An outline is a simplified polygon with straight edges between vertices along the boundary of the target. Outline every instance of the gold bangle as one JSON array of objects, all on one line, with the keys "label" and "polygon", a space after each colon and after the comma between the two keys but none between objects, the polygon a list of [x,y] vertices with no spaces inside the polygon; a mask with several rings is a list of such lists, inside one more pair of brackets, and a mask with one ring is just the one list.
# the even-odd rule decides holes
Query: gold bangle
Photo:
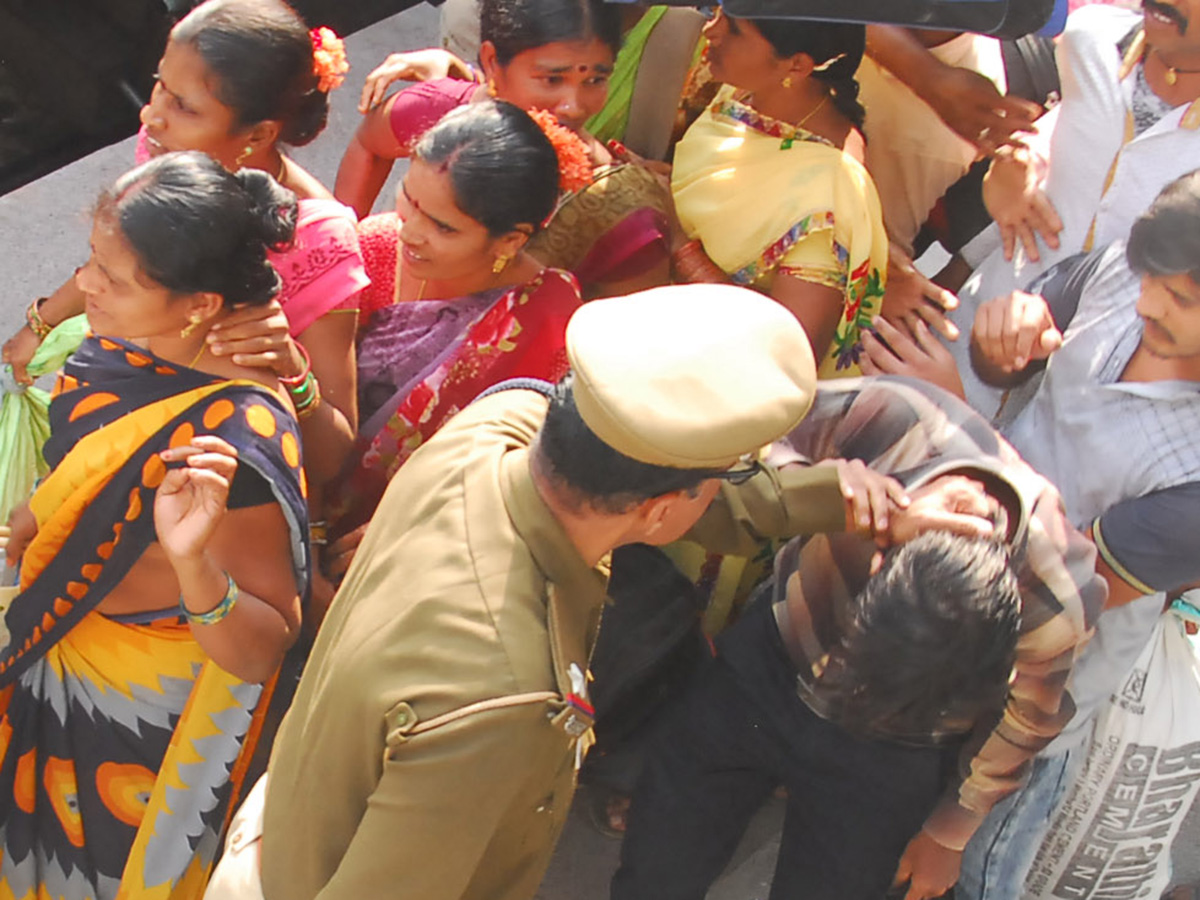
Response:
[{"label": "gold bangle", "polygon": [[296,416],[298,421],[303,421],[311,417],[321,405],[322,398],[318,388],[311,394],[312,399],[308,401],[302,406],[296,408]]},{"label": "gold bangle", "polygon": [[40,314],[40,306],[49,299],[46,297],[41,297],[34,300],[29,306],[26,311],[26,324],[30,329],[39,339],[39,341],[44,340],[52,331],[53,327],[44,321]]}]

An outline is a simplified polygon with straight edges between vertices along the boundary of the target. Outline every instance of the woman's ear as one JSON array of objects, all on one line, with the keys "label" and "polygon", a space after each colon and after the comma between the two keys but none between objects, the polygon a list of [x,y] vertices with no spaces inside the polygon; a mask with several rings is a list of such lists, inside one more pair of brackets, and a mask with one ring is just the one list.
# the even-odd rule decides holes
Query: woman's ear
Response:
[{"label": "woman's ear", "polygon": [[247,133],[247,143],[255,154],[263,150],[269,150],[279,139],[282,129],[282,123],[277,120],[263,120],[250,127]]},{"label": "woman's ear", "polygon": [[505,256],[511,258],[523,249],[532,236],[533,230],[531,226],[523,224],[517,226],[511,231],[495,239],[494,247],[497,255]]},{"label": "woman's ear", "polygon": [[490,41],[483,41],[480,47],[479,54],[479,58],[480,66],[486,81],[491,82],[496,75],[499,67],[495,45]]},{"label": "woman's ear", "polygon": [[796,53],[788,61],[788,74],[792,77],[794,81],[798,81],[810,78],[816,67],[812,57],[805,53]]},{"label": "woman's ear", "polygon": [[198,292],[187,296],[189,320],[198,319],[203,323],[207,323],[221,314],[225,306],[223,296],[214,292]]}]

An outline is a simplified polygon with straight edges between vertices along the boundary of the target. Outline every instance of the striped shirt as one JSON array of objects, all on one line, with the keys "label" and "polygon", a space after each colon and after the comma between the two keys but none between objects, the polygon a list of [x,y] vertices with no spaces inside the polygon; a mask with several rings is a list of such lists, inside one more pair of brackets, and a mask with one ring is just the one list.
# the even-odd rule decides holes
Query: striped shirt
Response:
[{"label": "striped shirt", "polygon": [[[1076,655],[1089,636],[1106,596],[1105,582],[1095,574],[1095,547],[1067,521],[1057,489],[1025,463],[985,420],[956,398],[926,383],[906,378],[873,378],[821,383],[810,415],[779,445],[774,462],[859,459],[913,489],[945,473],[967,469],[988,475],[1011,488],[1018,502],[1018,520],[1011,530],[1010,551],[1021,592],[1022,606],[1014,676],[1004,710],[966,742],[958,784],[946,795],[924,826],[940,844],[961,850],[991,806],[1021,785],[1030,759],[1058,734],[1075,709],[1065,685]],[[860,539],[860,552],[848,552],[845,539],[820,536],[792,541],[777,555],[773,599],[782,636],[797,663],[798,696],[817,714],[828,716],[829,708],[820,677],[828,650],[840,640],[839,625],[849,618],[858,589],[865,581],[873,544]],[[964,733],[962,724],[946,723],[946,728],[924,735],[876,735],[906,742],[936,743]]]}]

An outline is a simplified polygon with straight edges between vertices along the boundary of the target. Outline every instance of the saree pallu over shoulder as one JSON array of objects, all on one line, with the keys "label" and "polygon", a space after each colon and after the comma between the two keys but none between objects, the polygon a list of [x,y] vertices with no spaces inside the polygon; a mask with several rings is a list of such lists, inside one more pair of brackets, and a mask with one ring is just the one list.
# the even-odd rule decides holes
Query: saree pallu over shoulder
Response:
[{"label": "saree pallu over shoulder", "polygon": [[763,116],[734,98],[733,90],[726,85],[677,145],[671,187],[683,232],[701,241],[708,256],[737,283],[769,290],[771,279],[779,272],[843,291],[846,305],[831,350],[821,367],[821,376],[856,374],[860,333],[881,310],[889,248],[877,191],[864,166],[849,154],[812,133]]},{"label": "saree pallu over shoulder", "polygon": [[153,496],[167,470],[158,453],[200,434],[217,434],[239,449],[239,465],[254,469],[270,487],[289,524],[296,583],[306,597],[309,565],[299,441],[294,419],[270,392],[250,382],[229,382],[166,362],[120,340],[88,338],[61,375],[51,407],[52,436],[44,452],[53,468],[30,502],[40,530],[22,560],[21,589],[6,618],[13,639],[0,658],[0,845],[0,896],[84,898],[134,897],[178,900],[201,896],[232,794],[240,781],[274,685],[246,684],[212,664],[183,621],[172,610],[136,617],[107,617],[94,610],[154,540]]},{"label": "saree pallu over shoulder", "polygon": [[528,250],[545,265],[573,272],[585,288],[600,283],[626,280],[643,274],[668,259],[668,200],[664,188],[653,173],[638,165],[620,164],[598,168],[591,183],[586,187],[562,197],[549,224],[528,243]]},{"label": "saree pallu over shoulder", "polygon": [[[570,273],[547,268],[529,282],[507,290],[467,321],[422,371],[395,387],[394,396],[363,424],[347,469],[337,483],[326,491],[326,509],[337,533],[343,533],[368,521],[395,471],[447,421],[490,386],[514,377],[531,377],[555,382],[566,374],[565,332],[567,321],[580,304],[579,285]],[[405,315],[404,304],[395,304],[377,311],[371,325],[386,334],[389,314]],[[374,369],[373,351],[365,338],[360,347],[360,367]],[[403,348],[391,346],[385,352],[395,353]]]}]

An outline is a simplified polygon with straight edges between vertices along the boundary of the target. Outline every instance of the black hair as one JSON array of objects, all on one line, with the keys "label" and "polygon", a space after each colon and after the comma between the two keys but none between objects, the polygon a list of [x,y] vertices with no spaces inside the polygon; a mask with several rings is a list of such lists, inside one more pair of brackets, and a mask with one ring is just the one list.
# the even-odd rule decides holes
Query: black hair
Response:
[{"label": "black hair", "polygon": [[859,85],[855,77],[865,51],[866,34],[864,25],[857,24],[785,19],[753,19],[748,19],[770,44],[778,57],[784,59],[799,53],[807,54],[817,67],[811,76],[830,86],[834,107],[861,132],[864,123],[865,109],[858,100]]},{"label": "black hair", "polygon": [[217,98],[234,112],[238,125],[244,127],[269,119],[282,122],[280,141],[296,147],[310,143],[326,127],[330,98],[318,88],[319,80],[314,71],[313,45],[306,23],[294,9],[280,0],[208,0],[179,22],[171,33],[171,41],[195,48],[216,78],[214,89]]},{"label": "black hair", "polygon": [[577,507],[588,506],[602,513],[619,514],[648,499],[680,491],[693,491],[705,480],[712,477],[715,470],[675,468],[644,463],[624,455],[603,442],[585,423],[577,408],[571,387],[573,376],[569,375],[555,386],[546,417],[539,433],[537,451],[539,459],[548,465],[550,475],[558,480]]},{"label": "black hair", "polygon": [[621,26],[618,8],[604,0],[483,0],[481,7],[480,38],[494,45],[498,62],[506,66],[519,53],[557,42],[600,40],[611,49],[615,57],[621,45]]},{"label": "black hair", "polygon": [[1187,274],[1195,283],[1200,284],[1200,169],[1182,176],[1168,184],[1157,196],[1148,210],[1134,222],[1126,248],[1127,262],[1136,273],[1159,277]]},{"label": "black hair", "polygon": [[1006,547],[1000,540],[970,538],[933,530],[887,552],[880,572],[871,577],[854,601],[853,614],[839,645],[832,649],[827,673],[836,720],[853,730],[900,735],[929,735],[953,722],[966,730],[984,715],[1002,710],[1015,658],[1020,619],[1019,587]]},{"label": "black hair", "polygon": [[491,100],[459,107],[448,113],[418,141],[413,151],[414,158],[449,171],[458,209],[485,226],[491,236],[496,237],[511,231],[519,225],[529,225],[535,232],[553,211],[557,201],[559,180],[558,158],[548,136],[530,116],[514,105],[504,101]]},{"label": "black hair", "polygon": [[126,173],[98,200],[96,218],[111,217],[136,255],[142,272],[174,293],[215,292],[223,297],[225,307],[265,304],[279,292],[280,278],[265,256],[268,249],[284,249],[294,238],[297,212],[295,195],[260,170],[244,169],[233,175],[205,153],[193,151],[165,154]]}]

